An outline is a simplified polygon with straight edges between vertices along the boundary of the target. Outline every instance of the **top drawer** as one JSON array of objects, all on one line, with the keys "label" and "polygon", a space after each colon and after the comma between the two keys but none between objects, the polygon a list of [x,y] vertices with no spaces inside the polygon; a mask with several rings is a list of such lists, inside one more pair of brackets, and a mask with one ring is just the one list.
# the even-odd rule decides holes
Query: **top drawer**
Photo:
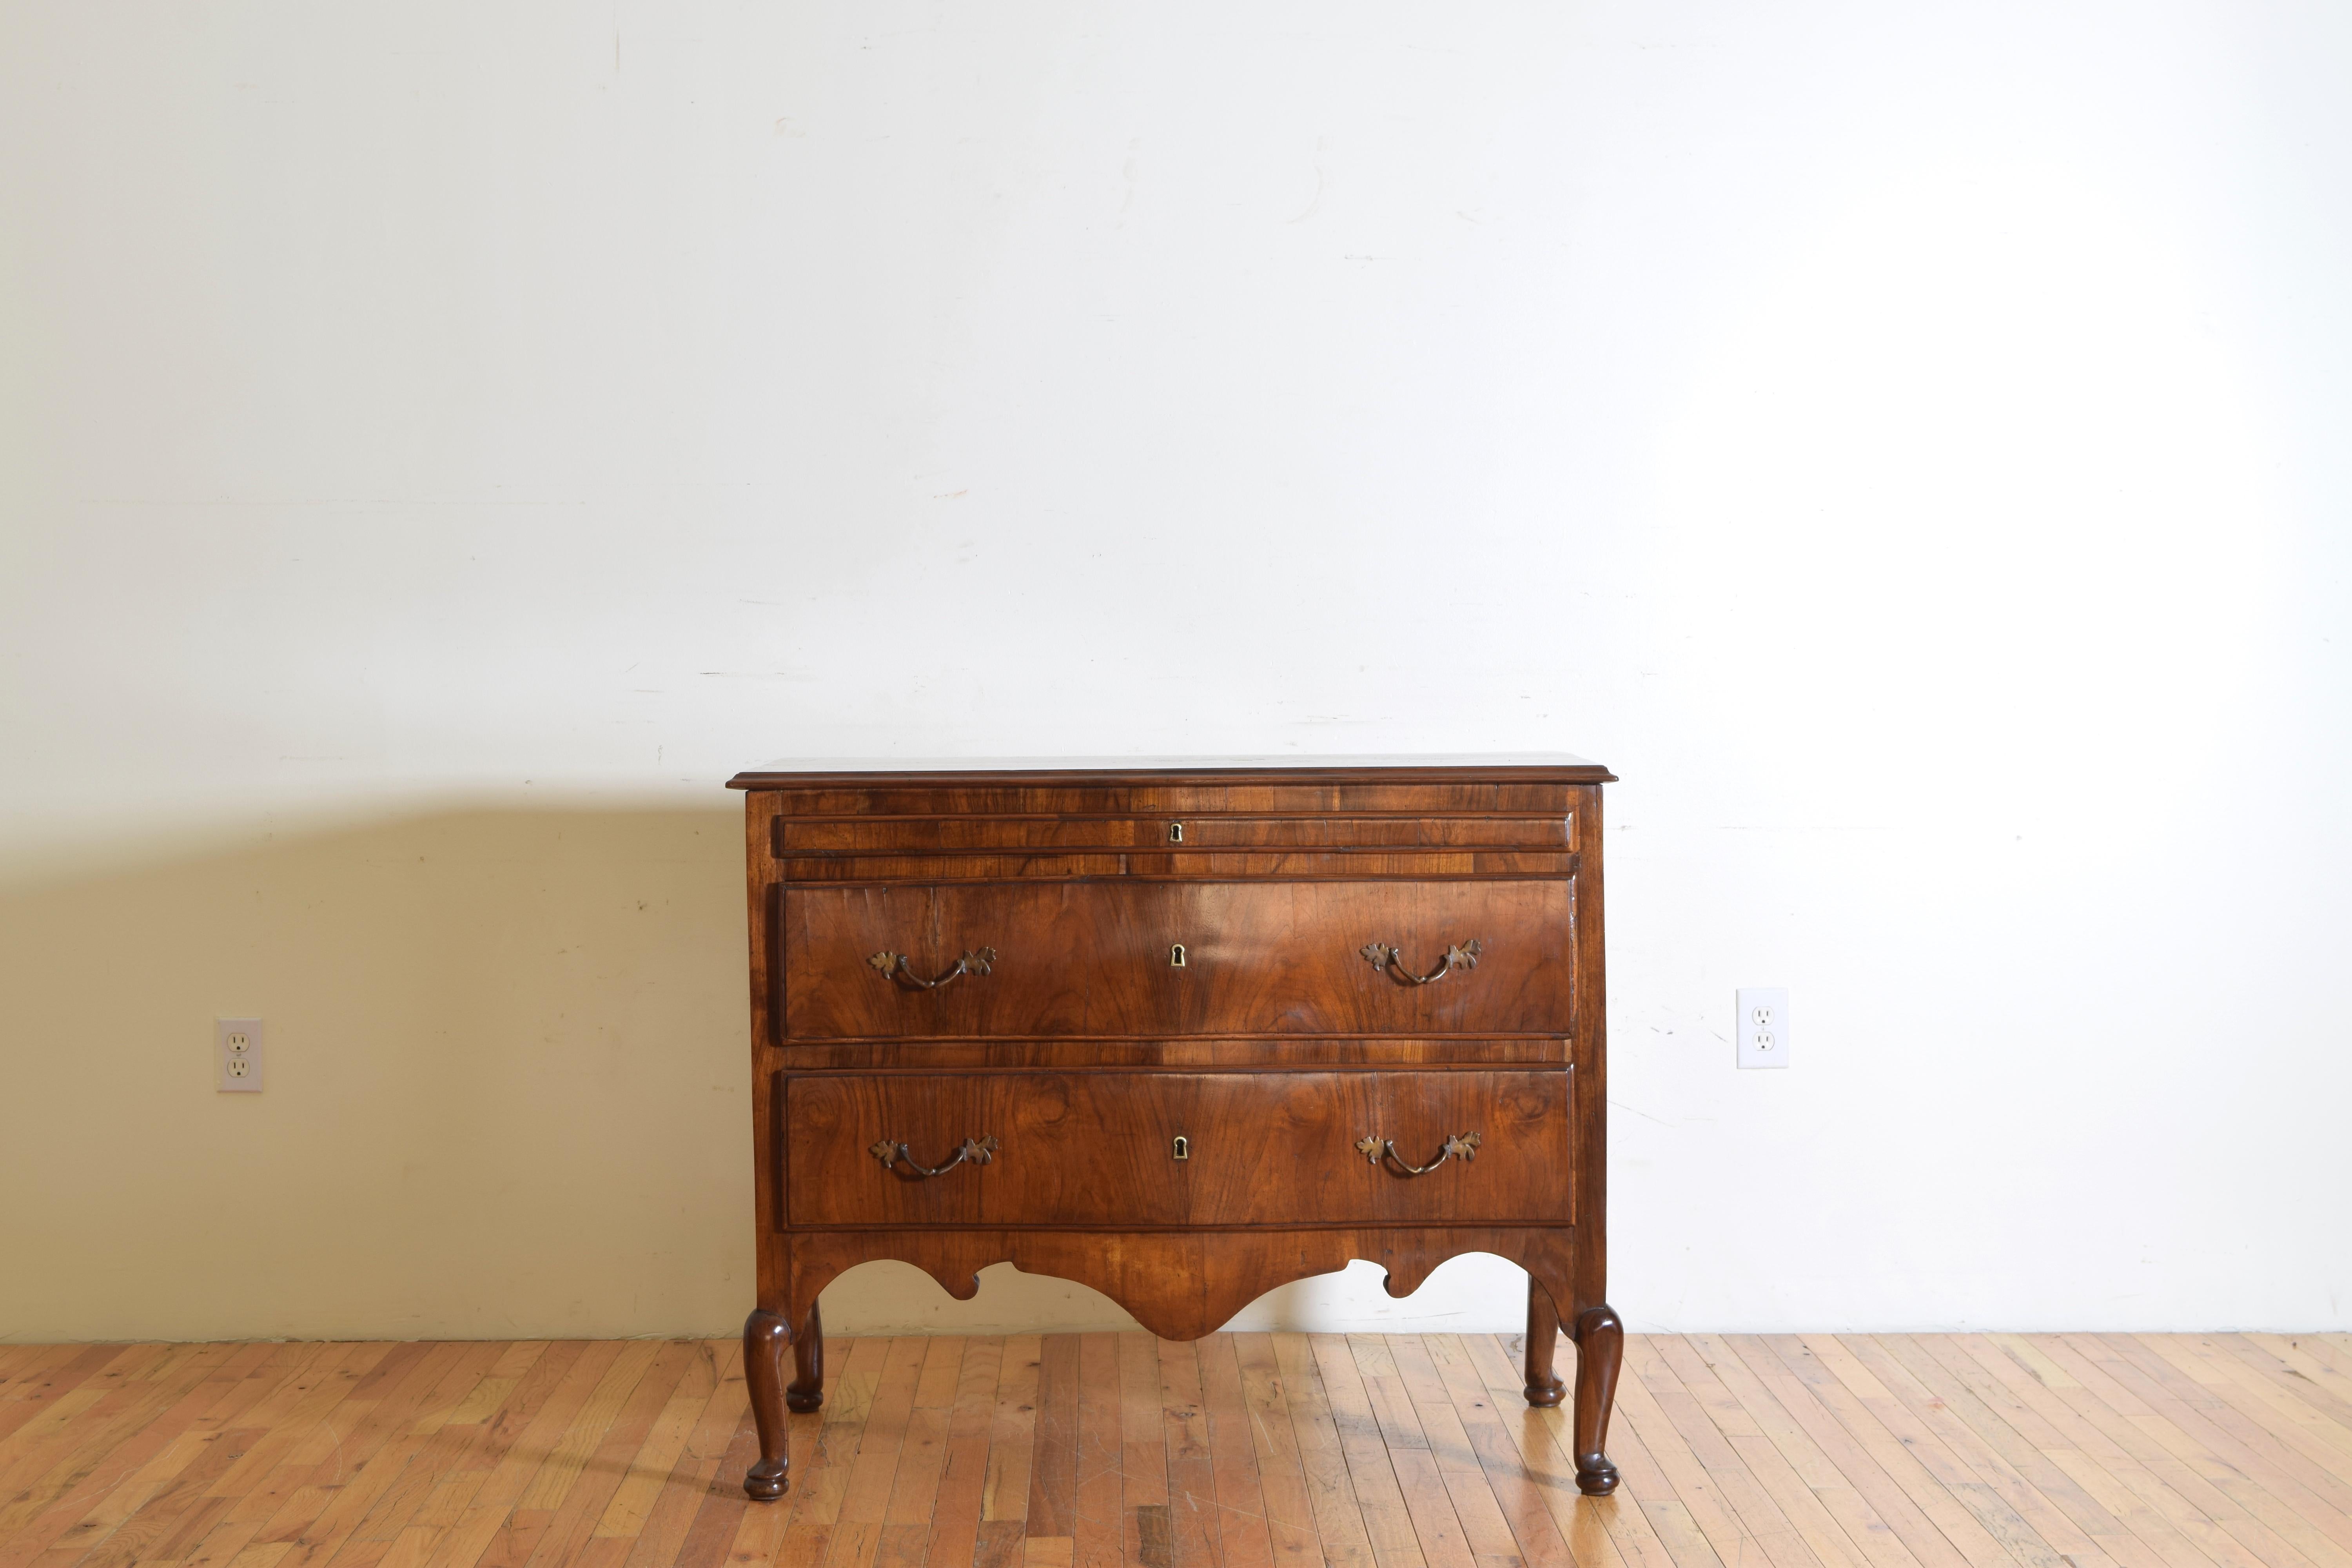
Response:
[{"label": "top drawer", "polygon": [[777,818],[772,848],[779,855],[958,852],[1004,849],[1118,849],[1341,847],[1384,848],[1468,847],[1572,849],[1572,818],[1564,814],[1548,816],[1360,816],[1027,817]]},{"label": "top drawer", "polygon": [[1574,882],[1566,879],[1412,882],[1077,882],[835,888],[793,886],[782,890],[782,1008],[786,1036],[797,1039],[1204,1035],[1559,1035],[1572,1027]]},{"label": "top drawer", "polygon": [[1006,816],[956,817],[776,817],[771,826],[771,847],[783,880],[793,884],[1124,879],[1219,880],[1240,878],[1319,879],[1565,876],[1575,870],[1575,817],[1561,815],[1416,816]]}]

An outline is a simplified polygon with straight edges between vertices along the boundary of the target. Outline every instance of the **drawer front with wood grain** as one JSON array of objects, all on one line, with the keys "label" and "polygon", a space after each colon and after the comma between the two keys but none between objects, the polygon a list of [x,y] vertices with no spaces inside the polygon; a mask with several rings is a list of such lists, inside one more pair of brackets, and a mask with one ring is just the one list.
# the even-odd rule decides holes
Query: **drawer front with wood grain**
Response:
[{"label": "drawer front with wood grain", "polygon": [[971,1225],[980,1218],[978,1179],[994,1152],[986,1143],[987,1078],[945,1075],[914,1077],[811,1075],[786,1081],[784,1152],[788,1220],[800,1225]]},{"label": "drawer front with wood grain", "polygon": [[793,884],[1137,879],[1140,879],[1218,880],[1235,879],[1349,880],[1372,879],[1415,880],[1435,878],[1497,879],[1572,875],[1577,858],[1570,852],[1477,849],[1293,849],[1077,850],[981,852],[935,855],[860,854],[786,857],[778,863],[786,881]]},{"label": "drawer front with wood grain", "polygon": [[1381,1180],[1378,1215],[1389,1222],[1453,1223],[1459,1220],[1549,1224],[1573,1221],[1571,1073],[1559,1071],[1384,1073],[1378,1075],[1379,1147],[1358,1150]]},{"label": "drawer front with wood grain", "polygon": [[1160,817],[776,818],[773,847],[778,856],[929,854],[1014,849],[1139,849],[1304,847],[1568,849],[1574,847],[1571,816],[1548,816]]},{"label": "drawer front with wood grain", "polygon": [[1411,882],[1050,883],[785,889],[782,900],[782,1002],[786,1037],[803,1040],[1188,1035],[1565,1035],[1572,1026],[1574,881],[1549,879]]},{"label": "drawer front with wood grain", "polygon": [[1347,1222],[1370,1219],[1378,1190],[1349,1161],[1350,1143],[1371,1123],[1374,1074],[1255,1073],[1010,1075],[995,1079],[994,1098],[1010,1152],[983,1196],[982,1213],[1003,1223],[1192,1225]]},{"label": "drawer front with wood grain", "polygon": [[1155,1227],[1444,1222],[1556,1224],[1570,1221],[1569,1074],[1557,1071],[1502,1072],[807,1076],[793,1080],[787,1098],[790,1218],[799,1225],[950,1225]]}]

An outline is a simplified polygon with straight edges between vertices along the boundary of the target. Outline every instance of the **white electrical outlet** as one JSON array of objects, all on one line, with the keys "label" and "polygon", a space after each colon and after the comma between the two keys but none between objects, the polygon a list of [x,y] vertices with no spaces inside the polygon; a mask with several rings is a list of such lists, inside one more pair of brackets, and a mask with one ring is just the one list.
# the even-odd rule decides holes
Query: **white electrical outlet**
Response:
[{"label": "white electrical outlet", "polygon": [[215,1021],[218,1091],[258,1093],[263,1089],[263,1026],[259,1018],[221,1018]]},{"label": "white electrical outlet", "polygon": [[1741,1068],[1786,1068],[1790,1064],[1790,995],[1786,988],[1739,988],[1737,993],[1737,1065]]}]

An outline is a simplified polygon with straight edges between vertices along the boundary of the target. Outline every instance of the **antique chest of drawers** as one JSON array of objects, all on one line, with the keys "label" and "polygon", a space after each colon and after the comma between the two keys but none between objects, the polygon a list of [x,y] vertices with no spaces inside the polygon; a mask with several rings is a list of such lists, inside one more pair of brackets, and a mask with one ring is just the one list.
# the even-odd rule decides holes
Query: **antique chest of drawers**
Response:
[{"label": "antique chest of drawers", "polygon": [[912,1262],[963,1300],[996,1261],[1093,1286],[1165,1338],[1202,1336],[1276,1284],[1372,1259],[1400,1297],[1457,1253],[1493,1252],[1528,1270],[1527,1398],[1555,1405],[1565,1392],[1551,1365],[1563,1325],[1578,1347],[1573,1428],[1580,1488],[1597,1496],[1616,1485],[1603,1446],[1622,1334],[1605,1297],[1605,1085],[1601,766],[1549,756],[1141,763],[789,764],[738,775],[746,801],[759,1300],[745,1327],[745,1364],[762,1452],[743,1484],[754,1499],[781,1496],[786,1481],[785,1409],[814,1410],[823,1395],[820,1290],[842,1270],[877,1258]]}]

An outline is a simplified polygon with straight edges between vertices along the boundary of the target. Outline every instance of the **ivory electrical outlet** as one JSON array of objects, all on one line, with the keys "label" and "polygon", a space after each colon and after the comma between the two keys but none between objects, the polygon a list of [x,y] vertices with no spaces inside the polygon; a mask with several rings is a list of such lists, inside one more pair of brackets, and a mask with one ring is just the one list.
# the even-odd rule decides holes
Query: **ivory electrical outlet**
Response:
[{"label": "ivory electrical outlet", "polygon": [[263,1088],[263,1026],[260,1018],[220,1018],[215,1020],[216,1089],[221,1092],[259,1093]]},{"label": "ivory electrical outlet", "polygon": [[1786,1068],[1789,1065],[1789,991],[1784,988],[1739,988],[1737,993],[1737,1065],[1741,1068]]}]

